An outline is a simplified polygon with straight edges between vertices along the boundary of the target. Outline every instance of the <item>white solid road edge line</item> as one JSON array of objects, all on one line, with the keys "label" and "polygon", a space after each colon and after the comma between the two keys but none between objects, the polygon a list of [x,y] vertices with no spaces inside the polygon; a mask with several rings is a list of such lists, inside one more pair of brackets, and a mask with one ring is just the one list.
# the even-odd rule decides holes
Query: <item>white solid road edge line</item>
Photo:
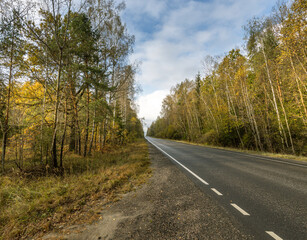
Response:
[{"label": "white solid road edge line", "polygon": [[271,231],[266,231],[266,233],[270,235],[270,236],[276,240],[283,240],[283,239],[273,232]]},{"label": "white solid road edge line", "polygon": [[237,205],[233,203],[229,204],[234,207],[236,209],[242,214],[246,216],[250,216],[250,214],[245,211]]},{"label": "white solid road edge line", "polygon": [[217,194],[217,195],[222,196],[223,194],[219,192],[219,191],[214,188],[211,188],[211,190]]},{"label": "white solid road edge line", "polygon": [[182,167],[190,173],[200,181],[204,184],[207,185],[209,185],[209,183],[208,183],[196,174],[182,164],[174,158],[159,147],[151,141],[147,139],[147,141],[148,141],[152,144],[158,149],[169,157]]}]

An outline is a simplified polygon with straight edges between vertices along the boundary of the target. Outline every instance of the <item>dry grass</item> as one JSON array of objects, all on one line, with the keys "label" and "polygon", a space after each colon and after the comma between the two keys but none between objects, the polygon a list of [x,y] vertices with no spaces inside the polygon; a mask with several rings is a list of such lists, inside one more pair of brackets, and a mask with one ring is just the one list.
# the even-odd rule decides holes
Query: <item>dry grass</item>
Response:
[{"label": "dry grass", "polygon": [[307,157],[287,154],[276,153],[264,152],[249,150],[235,148],[225,147],[214,146],[205,144],[196,143],[180,140],[171,140],[174,141],[189,144],[193,145],[202,146],[213,148],[226,150],[245,153],[251,154],[258,155],[275,158],[280,158],[293,160],[307,162]]},{"label": "dry grass", "polygon": [[28,239],[34,236],[40,236],[45,232],[78,222],[91,221],[97,219],[101,210],[102,206],[111,201],[116,200],[121,193],[127,192],[132,190],[138,185],[145,182],[150,175],[148,151],[145,141],[141,140],[136,143],[123,147],[102,155],[98,154],[90,158],[84,158],[74,155],[68,156],[65,160],[65,172],[63,177],[51,176],[29,178],[22,175],[13,174],[0,177],[0,239]]}]

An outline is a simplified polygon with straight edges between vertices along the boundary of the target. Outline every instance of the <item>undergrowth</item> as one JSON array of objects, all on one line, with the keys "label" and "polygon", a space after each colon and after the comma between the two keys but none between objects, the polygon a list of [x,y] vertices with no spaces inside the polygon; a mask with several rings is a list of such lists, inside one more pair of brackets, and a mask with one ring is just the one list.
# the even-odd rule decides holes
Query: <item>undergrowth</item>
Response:
[{"label": "undergrowth", "polygon": [[[136,186],[146,181],[150,173],[148,152],[147,145],[144,140],[140,140],[135,143],[119,148],[111,152],[100,154],[96,154],[91,157],[85,158],[75,155],[70,155],[65,158],[64,171],[63,176],[59,177],[54,175],[44,176],[39,175],[30,177],[15,173],[5,176],[0,176],[0,239],[27,239],[36,236],[40,236],[44,233],[75,220],[76,216],[83,215],[88,219],[92,217],[96,220],[98,208],[96,212],[91,208],[95,205],[102,207],[105,203],[115,200],[118,195],[132,190]],[[86,214],[79,214],[86,206],[93,206],[88,208]],[[100,201],[101,204],[96,205],[96,201]]]}]

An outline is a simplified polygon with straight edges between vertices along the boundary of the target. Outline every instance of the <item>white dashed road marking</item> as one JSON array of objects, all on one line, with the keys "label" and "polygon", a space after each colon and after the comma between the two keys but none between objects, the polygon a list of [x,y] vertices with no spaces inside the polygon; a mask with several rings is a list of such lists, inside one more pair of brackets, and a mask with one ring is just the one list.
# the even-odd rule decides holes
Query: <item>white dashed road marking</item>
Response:
[{"label": "white dashed road marking", "polygon": [[270,235],[270,236],[276,240],[283,240],[283,239],[273,232],[271,231],[266,231],[266,233]]},{"label": "white dashed road marking", "polygon": [[234,207],[236,209],[242,214],[246,216],[250,216],[250,214],[245,211],[237,205],[232,203],[230,205]]},{"label": "white dashed road marking", "polygon": [[217,194],[217,195],[222,196],[223,194],[219,192],[219,191],[214,188],[211,188],[211,190]]}]

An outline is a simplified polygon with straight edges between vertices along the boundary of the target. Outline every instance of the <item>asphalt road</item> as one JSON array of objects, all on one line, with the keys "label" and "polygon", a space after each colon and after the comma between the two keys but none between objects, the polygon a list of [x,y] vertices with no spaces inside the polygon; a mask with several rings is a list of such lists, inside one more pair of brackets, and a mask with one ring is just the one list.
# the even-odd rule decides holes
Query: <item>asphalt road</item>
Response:
[{"label": "asphalt road", "polygon": [[[186,173],[204,192],[217,199],[219,203],[229,210],[238,221],[241,222],[243,227],[257,239],[279,239],[307,240],[307,164],[294,161],[271,158],[248,154],[193,145],[166,140],[151,138],[146,139],[166,155]],[[202,199],[194,199],[197,201]]]}]

